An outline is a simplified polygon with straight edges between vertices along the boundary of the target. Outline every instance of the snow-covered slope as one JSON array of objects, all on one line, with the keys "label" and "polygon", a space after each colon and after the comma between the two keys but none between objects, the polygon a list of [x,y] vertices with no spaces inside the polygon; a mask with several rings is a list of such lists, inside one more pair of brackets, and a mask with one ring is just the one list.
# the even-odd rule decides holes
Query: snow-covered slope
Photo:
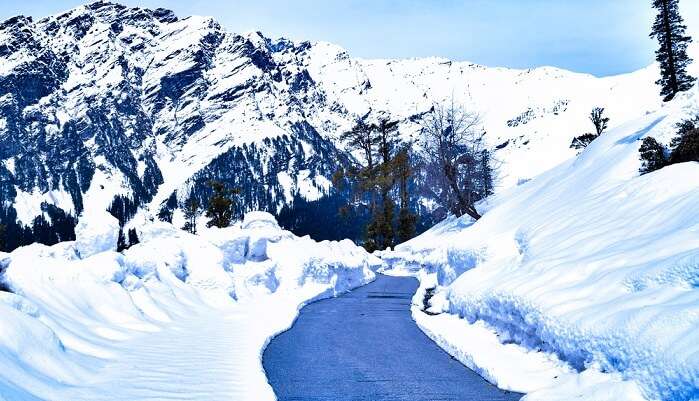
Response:
[{"label": "snow-covered slope", "polygon": [[[333,44],[271,40],[256,32],[242,35],[226,32],[214,19],[201,17],[179,18],[166,9],[146,10],[101,1],[37,21],[19,16],[0,23],[0,199],[7,207],[0,209],[0,222],[36,226],[35,217],[42,215],[50,224],[73,227],[73,217],[86,208],[104,209],[109,206],[125,221],[140,209],[154,215],[180,222],[178,210],[189,195],[208,198],[207,180],[214,178],[243,190],[241,209],[276,212],[303,199],[312,201],[328,197],[331,176],[339,164],[351,163],[351,157],[337,139],[359,115],[386,116],[399,121],[406,141],[415,136],[421,117],[437,102],[453,98],[482,115],[491,147],[498,147],[497,156],[503,163],[501,186],[506,188],[538,174],[575,155],[568,147],[573,136],[592,130],[586,118],[593,106],[606,107],[613,125],[659,108],[654,67],[620,77],[598,78],[548,67],[529,70],[492,68],[440,59],[389,60],[358,60]],[[42,235],[59,241],[70,234],[56,230]],[[337,207],[315,208],[333,218]],[[12,226],[13,238],[27,234]]]},{"label": "snow-covered slope", "polygon": [[0,277],[15,293],[0,292],[0,400],[143,400],[147,399],[236,400],[275,400],[261,365],[261,351],[271,337],[291,325],[303,303],[323,297],[330,297],[371,281],[381,262],[350,241],[317,243],[307,237],[301,238],[279,228],[272,215],[260,212],[249,213],[239,226],[205,231],[198,237],[161,222],[139,228],[142,242],[123,253],[114,252],[118,222],[105,212],[80,221],[77,242],[66,242],[51,247],[35,244],[0,256]]},{"label": "snow-covered slope", "polygon": [[[699,92],[696,87],[655,112],[626,123],[602,135],[581,154],[525,184],[497,195],[484,206],[485,216],[474,225],[464,219],[450,219],[385,256],[396,268],[420,273],[426,282],[431,280],[439,286],[430,311],[446,313],[431,318],[416,310],[418,322],[442,345],[468,363],[478,366],[488,377],[504,386],[531,393],[527,399],[571,399],[582,392],[582,399],[621,399],[618,385],[637,384],[647,399],[696,400],[699,394],[699,162],[674,165],[640,177],[638,149],[643,138],[651,135],[667,144],[676,131],[675,123],[699,113]],[[495,333],[494,341],[519,345],[511,354],[529,364],[534,350],[549,355],[529,369],[518,364],[481,355],[472,345],[486,332]],[[610,379],[616,386],[605,387],[596,370],[627,380]],[[520,381],[515,375],[527,372],[540,380]],[[588,370],[576,379],[560,372]],[[585,392],[579,389],[591,380],[597,383]],[[606,394],[588,392],[591,388],[605,389]]]}]

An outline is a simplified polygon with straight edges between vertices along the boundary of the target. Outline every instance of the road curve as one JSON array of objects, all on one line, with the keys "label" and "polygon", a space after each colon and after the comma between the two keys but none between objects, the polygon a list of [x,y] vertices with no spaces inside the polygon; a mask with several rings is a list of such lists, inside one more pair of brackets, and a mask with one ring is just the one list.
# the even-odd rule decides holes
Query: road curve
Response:
[{"label": "road curve", "polygon": [[517,400],[523,395],[498,389],[452,358],[421,332],[412,319],[410,309],[411,299],[417,288],[417,281],[412,278],[389,277],[380,275],[376,281],[340,297],[314,303],[303,308],[298,319],[292,328],[273,339],[263,354],[263,364],[270,383],[280,401],[403,401],[486,401]]}]

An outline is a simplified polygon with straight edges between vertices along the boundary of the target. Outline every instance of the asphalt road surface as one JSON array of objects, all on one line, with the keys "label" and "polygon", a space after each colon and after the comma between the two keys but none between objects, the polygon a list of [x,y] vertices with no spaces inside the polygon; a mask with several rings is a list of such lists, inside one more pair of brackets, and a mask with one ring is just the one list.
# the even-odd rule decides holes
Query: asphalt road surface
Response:
[{"label": "asphalt road surface", "polygon": [[381,276],[372,283],[340,297],[317,302],[304,307],[293,327],[272,340],[263,355],[263,363],[268,379],[280,401],[403,401],[454,401],[517,400],[523,395],[498,389],[451,357],[421,332],[411,318],[410,301],[418,286],[416,279]]}]

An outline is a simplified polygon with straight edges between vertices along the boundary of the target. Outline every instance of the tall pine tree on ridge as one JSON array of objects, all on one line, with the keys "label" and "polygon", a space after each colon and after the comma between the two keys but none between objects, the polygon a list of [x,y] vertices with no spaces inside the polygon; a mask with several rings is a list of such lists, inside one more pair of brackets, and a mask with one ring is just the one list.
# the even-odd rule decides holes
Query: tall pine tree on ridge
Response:
[{"label": "tall pine tree on ridge", "polygon": [[660,46],[656,53],[656,58],[660,65],[661,77],[656,83],[662,87],[661,93],[665,101],[670,101],[680,92],[689,90],[697,79],[686,73],[686,67],[693,61],[687,54],[686,49],[693,39],[685,34],[687,28],[679,12],[679,0],[653,0],[653,7],[659,11],[652,28],[651,37],[655,37],[659,42]]}]

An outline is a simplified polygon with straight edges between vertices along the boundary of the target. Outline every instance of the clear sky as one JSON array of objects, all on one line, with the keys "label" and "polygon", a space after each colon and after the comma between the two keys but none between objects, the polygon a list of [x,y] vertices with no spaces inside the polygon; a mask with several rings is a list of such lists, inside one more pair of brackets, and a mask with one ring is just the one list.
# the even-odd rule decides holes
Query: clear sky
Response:
[{"label": "clear sky", "polygon": [[[656,45],[648,36],[654,14],[650,6],[651,0],[120,0],[122,4],[151,8],[162,7],[172,9],[180,16],[196,14],[215,16],[229,31],[240,32],[258,30],[274,38],[281,36],[297,39],[329,41],[344,46],[354,57],[375,58],[396,58],[436,56],[488,65],[524,68],[547,65],[600,75],[608,75],[632,71],[647,66],[653,61]],[[1,0],[0,20],[19,14],[42,17],[86,3],[79,0]],[[691,33],[699,32],[699,0],[681,0],[681,7]]]}]

